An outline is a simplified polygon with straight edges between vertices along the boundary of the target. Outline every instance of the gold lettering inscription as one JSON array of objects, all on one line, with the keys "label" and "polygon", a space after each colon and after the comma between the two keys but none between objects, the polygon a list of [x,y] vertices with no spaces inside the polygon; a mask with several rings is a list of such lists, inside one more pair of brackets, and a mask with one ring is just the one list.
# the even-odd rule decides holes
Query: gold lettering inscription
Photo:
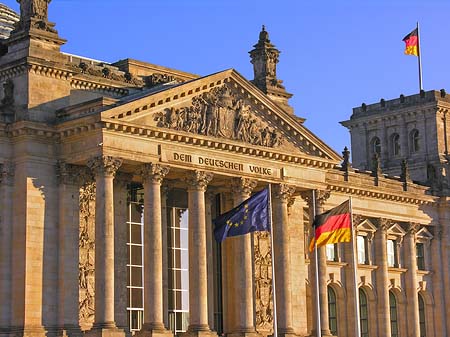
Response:
[{"label": "gold lettering inscription", "polygon": [[192,156],[190,155],[184,154],[174,153],[174,160],[179,161],[191,163],[192,161]]},{"label": "gold lettering inscription", "polygon": [[268,175],[268,176],[272,175],[272,170],[270,168],[266,168],[257,166],[249,165],[249,168],[250,172],[263,175]]},{"label": "gold lettering inscription", "polygon": [[216,159],[209,158],[205,157],[198,157],[198,162],[200,165],[204,165],[221,168],[229,169],[237,171],[243,171],[243,164],[227,161]]}]

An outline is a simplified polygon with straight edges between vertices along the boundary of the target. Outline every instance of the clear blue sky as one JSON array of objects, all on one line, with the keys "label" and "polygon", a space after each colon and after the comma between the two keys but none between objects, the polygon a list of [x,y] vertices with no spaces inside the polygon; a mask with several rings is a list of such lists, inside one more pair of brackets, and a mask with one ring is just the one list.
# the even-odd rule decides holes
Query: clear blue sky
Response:
[{"label": "clear blue sky", "polygon": [[[305,125],[338,152],[350,143],[348,131],[337,123],[350,117],[352,108],[363,103],[376,103],[382,98],[389,99],[418,92],[417,57],[403,55],[404,45],[402,38],[420,22],[425,90],[446,88],[450,93],[450,0],[331,0],[325,1],[285,0],[52,0],[49,10],[50,21],[55,22],[60,35],[68,40],[63,51],[110,62],[128,57],[203,75],[233,67],[250,80],[253,75],[248,53],[257,41],[261,25],[265,23],[272,42],[282,51],[278,68],[278,77],[283,80],[288,91],[294,94],[291,103],[297,115],[307,119]],[[18,5],[15,0],[0,0],[17,11]]]}]

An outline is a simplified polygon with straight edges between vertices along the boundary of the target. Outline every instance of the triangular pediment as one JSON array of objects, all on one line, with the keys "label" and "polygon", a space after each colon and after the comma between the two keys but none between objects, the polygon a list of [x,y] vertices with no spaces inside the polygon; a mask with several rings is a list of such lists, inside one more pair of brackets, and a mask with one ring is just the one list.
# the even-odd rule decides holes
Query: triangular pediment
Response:
[{"label": "triangular pediment", "polygon": [[417,232],[416,237],[417,239],[421,241],[428,241],[433,239],[433,235],[424,227],[423,227]]},{"label": "triangular pediment", "polygon": [[141,126],[191,135],[193,137],[207,138],[268,149],[282,153],[303,154],[338,162],[341,160],[340,156],[302,125],[304,120],[286,112],[252,84],[234,70],[227,70],[222,72],[179,84],[175,83],[155,88],[134,96],[127,97],[117,103],[113,108],[102,112],[102,119],[125,123],[131,125]]},{"label": "triangular pediment", "polygon": [[388,235],[396,236],[398,237],[402,237],[406,235],[406,232],[399,224],[395,223],[388,229]]},{"label": "triangular pediment", "polygon": [[376,226],[368,219],[365,219],[364,221],[360,223],[357,227],[357,230],[362,232],[375,233],[377,230]]}]

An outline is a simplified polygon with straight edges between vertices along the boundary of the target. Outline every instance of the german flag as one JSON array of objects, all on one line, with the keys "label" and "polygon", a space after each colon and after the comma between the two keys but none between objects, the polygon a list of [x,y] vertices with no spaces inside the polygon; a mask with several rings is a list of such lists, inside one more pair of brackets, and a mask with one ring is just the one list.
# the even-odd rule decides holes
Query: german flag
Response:
[{"label": "german flag", "polygon": [[405,41],[406,47],[404,53],[407,55],[411,55],[418,56],[419,54],[418,33],[418,28],[415,28],[413,31],[403,38],[404,43]]},{"label": "german flag", "polygon": [[350,242],[352,237],[351,228],[350,202],[348,199],[347,201],[336,207],[316,216],[313,223],[313,227],[315,231],[315,236],[311,241],[309,249],[313,251],[316,242],[318,248],[327,244],[346,242]]}]

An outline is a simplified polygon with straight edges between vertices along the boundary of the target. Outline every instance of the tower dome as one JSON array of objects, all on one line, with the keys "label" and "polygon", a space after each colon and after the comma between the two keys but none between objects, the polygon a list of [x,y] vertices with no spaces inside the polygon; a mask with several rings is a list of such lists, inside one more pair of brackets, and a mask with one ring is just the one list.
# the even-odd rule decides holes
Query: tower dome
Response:
[{"label": "tower dome", "polygon": [[20,18],[19,14],[5,5],[1,3],[0,4],[0,39],[7,39],[10,35],[11,31],[15,28],[15,24],[20,20]]}]

